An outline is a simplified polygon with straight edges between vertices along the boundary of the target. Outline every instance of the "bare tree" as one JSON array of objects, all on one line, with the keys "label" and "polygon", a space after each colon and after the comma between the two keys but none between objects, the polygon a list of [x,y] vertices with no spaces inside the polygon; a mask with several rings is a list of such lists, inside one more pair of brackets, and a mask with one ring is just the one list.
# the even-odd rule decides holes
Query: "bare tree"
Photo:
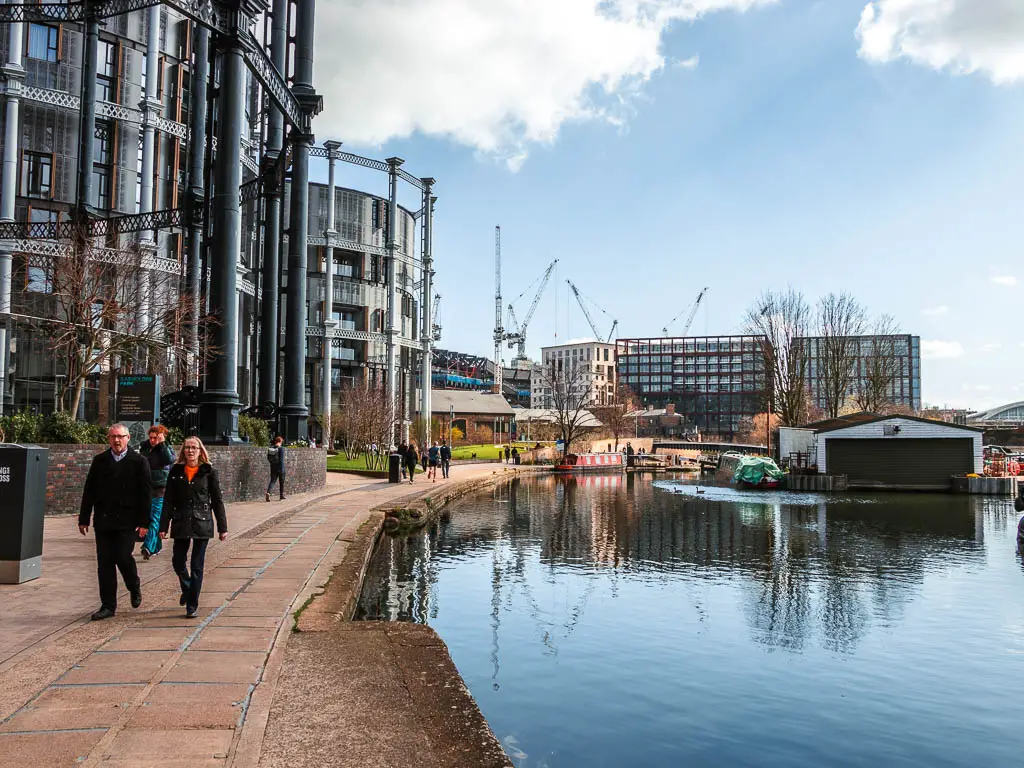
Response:
[{"label": "bare tree", "polygon": [[579,439],[591,429],[592,416],[587,409],[591,402],[591,374],[586,365],[568,361],[557,361],[549,364],[543,369],[542,380],[545,388],[550,388],[553,406],[552,410],[563,445],[563,457],[570,452],[573,441]]},{"label": "bare tree", "polygon": [[365,411],[367,446],[366,460],[368,469],[383,469],[386,465],[386,460],[393,442],[396,429],[401,418],[400,395],[393,401],[389,396],[386,388],[381,382],[366,387]]},{"label": "bare tree", "polygon": [[826,418],[837,418],[855,388],[860,339],[865,333],[867,322],[867,311],[854,297],[846,293],[831,293],[819,299],[817,317],[818,326],[817,357],[823,402]]},{"label": "bare tree", "polygon": [[897,356],[896,337],[900,332],[900,328],[891,315],[882,315],[875,321],[871,333],[870,348],[862,355],[858,380],[854,397],[856,404],[860,410],[876,413],[888,412],[893,407],[893,392],[895,382],[901,373],[899,356]]},{"label": "bare tree", "polygon": [[746,314],[744,322],[745,333],[765,337],[763,352],[766,375],[766,406],[778,415],[783,426],[796,426],[803,422],[806,414],[807,394],[808,351],[802,341],[807,335],[811,322],[811,310],[802,293],[789,288],[785,293],[766,292],[760,296]]},{"label": "bare tree", "polygon": [[383,467],[384,459],[391,445],[398,409],[390,404],[386,388],[380,383],[354,382],[343,387],[338,404],[332,416],[332,429],[339,439],[344,439],[346,456],[351,459],[360,452],[364,453],[368,470]]},{"label": "bare tree", "polygon": [[57,407],[77,412],[86,381],[92,374],[123,368],[153,369],[163,360],[174,356],[174,329],[168,327],[168,318],[178,317],[184,300],[177,289],[178,275],[146,265],[146,255],[134,244],[117,250],[98,247],[86,238],[79,238],[67,253],[53,257],[34,267],[43,298],[41,316],[33,319],[33,325],[46,336],[55,355],[65,362],[67,375],[58,391]]},{"label": "bare tree", "polygon": [[591,409],[594,416],[601,421],[614,440],[615,451],[619,450],[619,437],[628,433],[635,420],[629,416],[638,406],[632,391],[626,384],[618,383],[613,391],[611,403]]}]

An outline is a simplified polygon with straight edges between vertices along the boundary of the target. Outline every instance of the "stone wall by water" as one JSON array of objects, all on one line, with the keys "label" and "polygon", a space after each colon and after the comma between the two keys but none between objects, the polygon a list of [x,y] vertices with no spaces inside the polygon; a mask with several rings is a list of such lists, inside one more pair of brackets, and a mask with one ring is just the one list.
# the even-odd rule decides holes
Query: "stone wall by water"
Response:
[{"label": "stone wall by water", "polygon": [[[43,446],[49,449],[49,461],[47,479],[47,515],[78,513],[80,506],[82,491],[93,456],[107,449],[102,445],[69,445],[56,444]],[[207,446],[211,461],[218,471],[225,502],[250,501],[262,498],[269,478],[269,467],[266,457],[266,447],[247,446]],[[287,448],[286,453],[286,494],[301,493],[322,488],[326,482],[326,448]]]}]

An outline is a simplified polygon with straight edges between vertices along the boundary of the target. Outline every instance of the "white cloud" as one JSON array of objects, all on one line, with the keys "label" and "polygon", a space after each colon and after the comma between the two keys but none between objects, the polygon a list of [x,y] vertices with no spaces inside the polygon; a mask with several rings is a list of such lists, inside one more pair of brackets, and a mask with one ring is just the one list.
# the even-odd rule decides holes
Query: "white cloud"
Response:
[{"label": "white cloud", "polygon": [[696,68],[699,64],[699,54],[696,54],[686,59],[674,62],[674,67],[689,70],[697,69]]},{"label": "white cloud", "polygon": [[929,360],[952,359],[962,357],[964,353],[964,349],[960,342],[954,341],[928,340],[921,341],[922,358]]},{"label": "white cloud", "polygon": [[997,285],[1008,287],[1015,287],[1017,284],[1017,278],[1014,276],[1007,275],[1005,276],[996,276],[991,278],[991,282]]},{"label": "white cloud", "polygon": [[332,0],[318,3],[315,84],[324,97],[325,112],[313,124],[319,137],[333,137],[352,144],[373,145],[417,132],[445,137],[507,161],[513,169],[523,162],[532,144],[550,144],[567,122],[597,120],[621,125],[641,87],[667,64],[661,52],[663,34],[674,22],[694,20],[721,9],[743,11],[778,0],[485,0]]},{"label": "white cloud", "polygon": [[986,352],[994,351],[998,350],[1002,348],[1002,343],[986,343],[982,345],[982,350]]},{"label": "white cloud", "polygon": [[936,316],[943,315],[947,314],[949,308],[945,305],[941,305],[935,307],[923,309],[921,314],[928,316]]},{"label": "white cloud", "polygon": [[873,0],[864,7],[857,31],[861,46],[859,54],[866,59],[878,62],[888,62],[902,58],[940,70],[947,69],[959,74],[984,73],[995,83],[1004,84],[1024,79],[1024,3],[1019,0]]},{"label": "white cloud", "polygon": [[991,386],[983,384],[979,384],[974,386],[974,391],[985,392],[991,391]]}]

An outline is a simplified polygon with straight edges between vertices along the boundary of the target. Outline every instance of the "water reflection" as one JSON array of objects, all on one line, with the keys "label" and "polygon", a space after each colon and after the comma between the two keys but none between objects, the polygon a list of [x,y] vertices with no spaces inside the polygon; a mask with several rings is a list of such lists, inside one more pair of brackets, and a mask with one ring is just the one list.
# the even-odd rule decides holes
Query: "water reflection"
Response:
[{"label": "water reflection", "polygon": [[[491,624],[497,639],[502,604],[516,591],[537,627],[539,640],[554,654],[558,637],[569,636],[585,611],[588,599],[598,581],[608,581],[613,594],[619,579],[664,583],[680,572],[697,579],[727,579],[741,587],[747,623],[756,642],[797,651],[816,635],[829,650],[847,652],[854,648],[871,623],[897,624],[926,574],[984,563],[985,527],[1004,532],[1015,517],[1003,500],[964,496],[829,497],[800,494],[745,494],[727,489],[704,489],[698,495],[693,487],[618,475],[610,477],[544,477],[514,482],[494,491],[483,505],[479,499],[421,533],[405,539],[385,539],[373,559],[357,616],[423,622],[437,616],[437,562],[485,556],[490,558]],[[585,574],[584,587],[557,620],[538,604],[528,566],[534,560],[547,568],[541,576],[549,584],[555,571],[567,569]],[[1010,538],[1001,536],[999,546],[1013,546]]]},{"label": "water reflection", "polygon": [[1024,673],[1024,602],[1019,599],[1023,561],[1014,554],[1017,515],[1007,499],[929,495],[823,497],[798,494],[754,494],[618,475],[613,477],[531,478],[456,503],[449,517],[413,537],[382,540],[371,561],[358,611],[360,617],[428,622],[437,629],[487,719],[518,768],[538,766],[706,765],[865,768],[881,765],[1016,766],[1024,749],[1024,707],[1017,682]]}]

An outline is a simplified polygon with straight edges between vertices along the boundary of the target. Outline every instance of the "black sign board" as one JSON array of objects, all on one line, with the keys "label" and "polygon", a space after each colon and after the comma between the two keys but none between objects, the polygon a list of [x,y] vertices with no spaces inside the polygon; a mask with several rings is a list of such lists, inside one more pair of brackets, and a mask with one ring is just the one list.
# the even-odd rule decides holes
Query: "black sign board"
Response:
[{"label": "black sign board", "polygon": [[116,401],[116,421],[121,422],[142,422],[155,423],[159,418],[159,395],[160,389],[159,375],[123,375],[118,377],[118,389]]}]

